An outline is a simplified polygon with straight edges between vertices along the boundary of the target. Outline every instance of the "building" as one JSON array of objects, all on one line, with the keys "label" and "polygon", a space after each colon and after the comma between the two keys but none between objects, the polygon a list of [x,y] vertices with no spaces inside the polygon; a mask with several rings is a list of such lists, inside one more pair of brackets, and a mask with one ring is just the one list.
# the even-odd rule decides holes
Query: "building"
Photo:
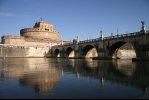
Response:
[{"label": "building", "polygon": [[20,36],[10,36],[12,35],[2,36],[1,39],[2,37],[0,47],[0,57],[41,57],[50,56],[50,50],[52,46],[64,44],[69,42],[71,41],[64,41],[60,40],[60,32],[57,30],[53,28],[53,25],[47,22],[39,21],[41,22],[36,22],[33,28],[25,28],[20,30]]},{"label": "building", "polygon": [[5,44],[12,44],[17,45],[32,46],[50,46],[57,45],[61,43],[59,36],[60,36],[60,32],[57,30],[53,28],[53,25],[47,22],[39,21],[41,22],[36,22],[34,26],[32,27],[34,28],[25,28],[20,30],[20,36],[2,36],[2,42],[0,43]]}]

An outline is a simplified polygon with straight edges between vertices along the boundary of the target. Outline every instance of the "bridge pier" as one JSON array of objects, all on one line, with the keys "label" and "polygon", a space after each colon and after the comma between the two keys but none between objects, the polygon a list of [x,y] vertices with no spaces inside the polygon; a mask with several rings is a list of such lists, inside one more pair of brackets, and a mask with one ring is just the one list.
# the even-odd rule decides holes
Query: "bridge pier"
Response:
[{"label": "bridge pier", "polygon": [[148,61],[149,59],[149,50],[145,50],[147,51],[138,51],[137,53],[137,57],[132,59],[134,61]]}]

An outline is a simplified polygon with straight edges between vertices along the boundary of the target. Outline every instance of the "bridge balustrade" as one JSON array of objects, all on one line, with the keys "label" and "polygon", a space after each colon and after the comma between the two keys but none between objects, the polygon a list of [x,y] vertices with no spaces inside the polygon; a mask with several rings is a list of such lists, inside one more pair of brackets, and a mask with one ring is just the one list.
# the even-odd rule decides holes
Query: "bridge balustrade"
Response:
[{"label": "bridge balustrade", "polygon": [[66,46],[74,44],[73,42],[71,43],[62,44]]},{"label": "bridge balustrade", "polygon": [[130,33],[128,34],[124,34],[118,35],[118,34],[114,36],[112,36],[104,37],[103,40],[113,39],[125,37],[132,36],[134,35],[134,33]]},{"label": "bridge balustrade", "polygon": [[[123,38],[135,36],[140,35],[145,33],[143,32],[132,32],[134,33],[120,34],[121,35],[118,34],[114,36],[112,36],[104,37],[103,40],[115,39],[119,38]],[[97,39],[92,39],[80,41],[77,43],[80,44],[92,42],[97,42],[102,40],[99,38],[95,38]],[[75,44],[76,42],[75,43],[73,42],[69,43],[68,43],[61,45],[56,45],[59,46],[66,46]],[[146,33],[147,35],[149,32],[149,30],[147,30]]]},{"label": "bridge balustrade", "polygon": [[78,43],[83,43],[94,42],[99,41],[99,38],[95,38],[97,39],[92,39],[81,41]]}]

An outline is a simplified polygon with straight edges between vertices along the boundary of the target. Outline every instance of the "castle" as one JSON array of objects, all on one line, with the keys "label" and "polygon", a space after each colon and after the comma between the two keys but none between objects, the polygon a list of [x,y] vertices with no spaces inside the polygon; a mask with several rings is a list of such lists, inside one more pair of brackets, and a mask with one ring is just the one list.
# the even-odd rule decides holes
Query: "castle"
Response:
[{"label": "castle", "polygon": [[0,43],[5,44],[12,44],[17,45],[32,46],[50,46],[57,45],[61,43],[59,36],[60,36],[60,32],[58,30],[54,29],[52,24],[50,24],[47,22],[39,21],[41,22],[36,22],[34,26],[32,27],[34,28],[25,28],[20,30],[20,36],[2,36],[2,42]]},{"label": "castle", "polygon": [[57,45],[65,44],[66,43],[71,42],[69,41],[64,41],[60,40],[60,32],[57,30],[53,28],[53,25],[47,22],[43,22],[41,19],[41,21],[34,23],[36,24],[32,27],[34,28],[25,28],[20,30],[20,36],[10,36],[12,35],[2,36],[1,39],[2,37],[0,47],[0,57],[39,57],[50,56],[50,54],[49,52],[52,46]]}]

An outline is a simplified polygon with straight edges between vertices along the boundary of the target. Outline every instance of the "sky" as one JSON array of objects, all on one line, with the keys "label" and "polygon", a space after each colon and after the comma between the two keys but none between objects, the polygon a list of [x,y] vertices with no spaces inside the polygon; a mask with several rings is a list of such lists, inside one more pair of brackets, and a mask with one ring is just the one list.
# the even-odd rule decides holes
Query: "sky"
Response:
[{"label": "sky", "polygon": [[137,32],[141,30],[141,21],[144,20],[146,29],[149,30],[149,0],[0,0],[0,36],[7,35],[14,35],[19,36],[20,34],[20,30],[24,28],[31,28],[34,26],[35,22],[40,21],[40,18],[43,18],[43,21],[53,24],[54,28],[60,31],[60,39],[63,40],[71,40],[75,38],[78,36],[80,40],[84,40],[88,38],[91,39],[99,38],[101,29],[103,32],[104,36],[110,36],[112,31],[115,36],[118,32],[118,34],[122,34],[134,32]]}]

